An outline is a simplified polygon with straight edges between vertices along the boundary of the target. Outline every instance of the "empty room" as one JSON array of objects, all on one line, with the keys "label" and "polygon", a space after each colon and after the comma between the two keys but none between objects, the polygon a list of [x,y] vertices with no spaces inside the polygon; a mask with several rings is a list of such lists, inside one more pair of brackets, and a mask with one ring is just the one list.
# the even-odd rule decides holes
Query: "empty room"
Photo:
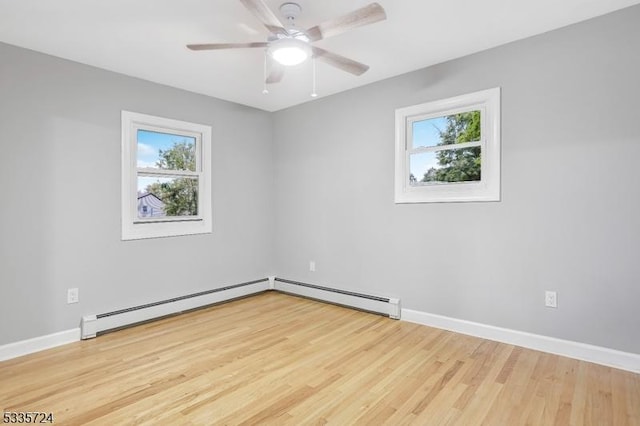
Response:
[{"label": "empty room", "polygon": [[640,117],[640,0],[489,1],[138,0],[0,0],[0,406],[3,424],[42,423],[69,425],[260,425],[640,425]]}]

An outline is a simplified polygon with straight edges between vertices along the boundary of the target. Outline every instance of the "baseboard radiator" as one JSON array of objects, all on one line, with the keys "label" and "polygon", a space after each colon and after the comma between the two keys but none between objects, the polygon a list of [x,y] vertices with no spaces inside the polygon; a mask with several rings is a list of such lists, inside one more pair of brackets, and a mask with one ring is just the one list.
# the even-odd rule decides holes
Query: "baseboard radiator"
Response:
[{"label": "baseboard radiator", "polygon": [[244,297],[270,290],[270,279],[264,279],[247,282],[161,301],[101,314],[95,315],[83,316],[81,323],[81,339],[93,338],[97,335],[147,321],[196,309],[219,303]]},{"label": "baseboard radiator", "polygon": [[101,334],[137,324],[172,315],[268,291],[278,291],[357,309],[384,315],[394,319],[400,319],[400,299],[370,295],[273,277],[262,279],[229,286],[133,307],[95,315],[82,316],[81,325],[81,339],[89,339]]},{"label": "baseboard radiator", "polygon": [[400,319],[401,311],[400,300],[396,298],[391,298],[371,295],[326,287],[295,281],[279,278],[270,278],[270,287],[275,290],[335,304],[384,315],[394,319]]}]

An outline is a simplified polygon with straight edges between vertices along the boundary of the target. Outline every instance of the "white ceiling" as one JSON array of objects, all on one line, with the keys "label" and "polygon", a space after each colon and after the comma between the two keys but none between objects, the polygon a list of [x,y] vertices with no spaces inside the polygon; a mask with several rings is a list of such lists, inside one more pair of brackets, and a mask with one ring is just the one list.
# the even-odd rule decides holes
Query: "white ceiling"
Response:
[{"label": "white ceiling", "polygon": [[[0,41],[155,82],[271,111],[275,111],[311,100],[311,62],[287,69],[283,82],[269,86],[269,95],[262,95],[263,69],[263,49],[252,49],[194,52],[184,47],[190,43],[265,41],[268,33],[258,20],[236,0],[0,0]],[[322,97],[547,31],[636,4],[639,0],[377,0],[387,12],[387,20],[315,43],[321,47],[371,66],[360,78],[318,62],[318,95]],[[368,4],[372,0],[296,0],[304,9],[297,21],[299,27],[308,28]],[[293,0],[264,0],[276,14],[281,3]]]}]

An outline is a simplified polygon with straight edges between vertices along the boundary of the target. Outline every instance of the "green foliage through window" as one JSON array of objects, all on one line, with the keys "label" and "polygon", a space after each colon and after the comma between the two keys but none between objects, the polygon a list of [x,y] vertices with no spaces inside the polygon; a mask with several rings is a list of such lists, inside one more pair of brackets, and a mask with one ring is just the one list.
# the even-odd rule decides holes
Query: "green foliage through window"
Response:
[{"label": "green foliage through window", "polygon": [[[421,182],[454,182],[477,181],[481,180],[481,147],[454,148],[437,151],[438,167],[431,167],[422,177]],[[439,131],[441,141],[438,146],[452,145],[480,141],[481,132],[481,114],[479,110],[451,115],[446,117],[446,128]]]},{"label": "green foliage through window", "polygon": [[[177,177],[163,182],[157,182],[147,186],[146,191],[155,195],[164,203],[164,209],[166,216],[196,216],[198,213],[198,178]],[[157,168],[171,170],[183,170],[196,171],[196,166],[195,149],[194,144],[186,141],[174,142],[172,148],[159,151],[159,159],[156,164]]]}]

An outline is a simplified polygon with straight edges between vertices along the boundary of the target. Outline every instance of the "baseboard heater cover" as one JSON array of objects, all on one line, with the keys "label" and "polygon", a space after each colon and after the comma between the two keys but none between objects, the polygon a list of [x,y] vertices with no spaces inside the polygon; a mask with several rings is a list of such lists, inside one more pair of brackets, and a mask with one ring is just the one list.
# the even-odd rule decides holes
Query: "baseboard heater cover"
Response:
[{"label": "baseboard heater cover", "polygon": [[400,319],[401,313],[400,299],[377,296],[337,289],[296,281],[289,280],[281,278],[275,278],[274,290],[310,298],[367,311],[381,314],[389,317],[393,319]]},{"label": "baseboard heater cover", "polygon": [[166,316],[203,307],[214,304],[239,298],[255,294],[269,290],[269,278],[257,280],[223,287],[179,297],[97,315],[82,316],[81,325],[81,339],[87,339],[92,338],[101,333],[112,330]]}]

